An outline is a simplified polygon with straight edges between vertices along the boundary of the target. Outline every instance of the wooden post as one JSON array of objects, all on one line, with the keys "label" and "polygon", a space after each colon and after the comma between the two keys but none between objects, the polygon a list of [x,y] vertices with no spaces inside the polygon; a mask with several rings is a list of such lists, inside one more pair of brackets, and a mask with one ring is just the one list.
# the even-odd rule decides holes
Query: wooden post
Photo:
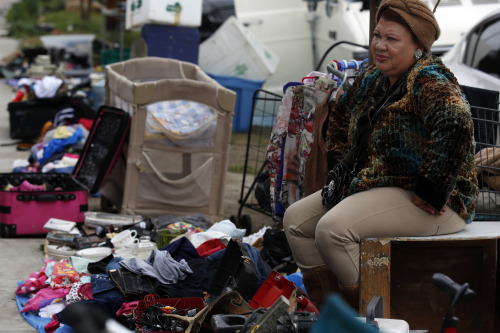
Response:
[{"label": "wooden post", "polygon": [[373,296],[382,296],[383,306],[383,318],[390,318],[390,292],[391,280],[390,271],[391,249],[391,244],[390,240],[385,241],[382,239],[369,239],[361,241],[360,248],[360,273],[361,278],[360,285],[360,314],[365,317],[368,304]]}]

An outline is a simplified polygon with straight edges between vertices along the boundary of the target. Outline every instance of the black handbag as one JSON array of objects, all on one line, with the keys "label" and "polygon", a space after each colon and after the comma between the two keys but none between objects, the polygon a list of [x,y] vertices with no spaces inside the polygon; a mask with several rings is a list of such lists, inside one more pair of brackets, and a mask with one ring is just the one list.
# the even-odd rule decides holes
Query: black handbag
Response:
[{"label": "black handbag", "polygon": [[258,277],[255,265],[245,247],[239,240],[233,238],[229,242],[222,257],[221,261],[208,290],[211,299],[231,290],[237,290],[245,300],[250,300],[255,293],[258,286]]},{"label": "black handbag", "polygon": [[322,200],[323,205],[327,206],[330,208],[334,206],[340,202],[344,197],[344,192],[345,188],[349,186],[354,176],[354,171],[345,163],[339,160],[328,173],[326,183],[321,192]]}]

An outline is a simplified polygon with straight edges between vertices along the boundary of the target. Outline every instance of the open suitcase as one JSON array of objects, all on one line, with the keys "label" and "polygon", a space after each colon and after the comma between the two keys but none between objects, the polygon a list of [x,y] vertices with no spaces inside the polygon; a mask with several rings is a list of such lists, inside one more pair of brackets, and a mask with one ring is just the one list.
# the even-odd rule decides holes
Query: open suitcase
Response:
[{"label": "open suitcase", "polygon": [[[56,173],[12,173],[0,174],[0,236],[5,237],[29,234],[44,234],[48,232],[43,227],[50,218],[55,218],[77,222],[84,222],[85,213],[88,209],[88,193],[97,193],[115,162],[127,137],[130,121],[130,117],[128,113],[120,109],[102,105],[97,114],[82,152],[72,174]],[[5,187],[11,185],[18,188],[24,181],[36,186],[44,185],[44,190],[23,190],[19,189],[9,190]]]}]

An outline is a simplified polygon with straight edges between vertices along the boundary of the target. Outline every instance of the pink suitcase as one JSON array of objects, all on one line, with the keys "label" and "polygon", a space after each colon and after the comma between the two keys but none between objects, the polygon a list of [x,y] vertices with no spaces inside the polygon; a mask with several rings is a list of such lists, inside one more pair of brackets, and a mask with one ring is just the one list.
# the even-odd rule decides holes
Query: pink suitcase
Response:
[{"label": "pink suitcase", "polygon": [[[102,184],[117,158],[127,137],[130,121],[129,114],[120,109],[102,105],[97,114],[82,152],[72,174],[56,173],[16,173],[0,174],[0,236],[5,237],[11,237],[16,235],[39,234],[46,234],[47,230],[42,227],[51,217],[76,222],[84,222],[85,217],[84,213],[88,210],[88,199],[89,193],[97,193]],[[8,184],[17,187],[25,180],[34,185],[46,184],[46,189],[38,191],[20,190],[5,190]]]}]

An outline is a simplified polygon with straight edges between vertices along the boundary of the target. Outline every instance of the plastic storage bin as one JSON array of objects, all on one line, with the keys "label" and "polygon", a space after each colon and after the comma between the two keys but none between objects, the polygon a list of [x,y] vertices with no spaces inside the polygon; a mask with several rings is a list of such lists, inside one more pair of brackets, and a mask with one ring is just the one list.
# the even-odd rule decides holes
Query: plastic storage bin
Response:
[{"label": "plastic storage bin", "polygon": [[254,92],[262,87],[264,81],[255,80],[208,73],[213,78],[223,86],[235,92],[236,94],[236,100],[233,121],[233,132],[248,132],[251,123],[252,111],[252,99]]},{"label": "plastic storage bin", "polygon": [[169,25],[193,27],[197,27],[201,26],[202,12],[202,0],[127,0],[126,5],[125,27],[127,30],[131,28],[140,26],[147,23],[152,23]]},{"label": "plastic storage bin", "polygon": [[202,69],[207,72],[256,80],[266,80],[275,72],[279,62],[279,57],[263,43],[259,40],[235,17],[231,15],[213,35],[200,44],[199,64]]},{"label": "plastic storage bin", "polygon": [[66,35],[46,35],[39,37],[42,43],[45,48],[60,49],[64,49],[66,54],[87,55],[89,67],[91,68],[93,67],[92,54],[92,43],[96,36],[92,34],[68,34]]},{"label": "plastic storage bin", "polygon": [[197,64],[198,62],[198,58],[200,38],[200,33],[198,28],[180,27],[155,24],[147,24],[142,27],[141,34],[147,45],[148,56],[170,58]]},{"label": "plastic storage bin", "polygon": [[127,60],[130,58],[130,49],[125,49],[123,50],[122,59],[120,59],[120,50],[118,49],[105,49],[101,51],[101,66],[105,66],[109,64]]},{"label": "plastic storage bin", "polygon": [[151,217],[169,214],[179,216],[191,214],[203,214],[213,222],[219,222],[223,215],[224,187],[227,169],[232,119],[236,94],[218,83],[194,64],[173,59],[154,57],[143,57],[108,65],[106,69],[106,88],[105,105],[112,105],[128,111],[133,116],[128,145],[101,190],[101,198],[104,204],[111,203],[123,214]]},{"label": "plastic storage bin", "polygon": [[49,121],[54,121],[54,118],[58,111],[59,111],[65,107],[71,106],[71,97],[62,96],[61,97],[47,98],[40,98],[17,102],[13,102],[9,103],[7,108],[9,113],[10,129],[10,136],[14,139],[34,139],[40,136],[44,124]]}]

